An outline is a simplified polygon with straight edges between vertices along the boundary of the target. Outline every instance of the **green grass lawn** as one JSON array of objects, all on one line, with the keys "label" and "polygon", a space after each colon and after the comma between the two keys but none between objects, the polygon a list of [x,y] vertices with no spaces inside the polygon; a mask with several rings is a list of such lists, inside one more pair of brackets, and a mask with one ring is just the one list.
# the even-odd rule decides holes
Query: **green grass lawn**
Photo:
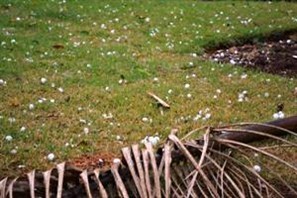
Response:
[{"label": "green grass lawn", "polygon": [[[0,176],[17,174],[35,168],[43,169],[56,163],[86,154],[102,152],[118,153],[121,147],[139,142],[147,135],[159,135],[162,140],[169,134],[172,128],[178,128],[180,136],[193,129],[207,125],[216,126],[223,124],[245,121],[263,122],[271,119],[278,103],[285,103],[284,114],[288,116],[296,114],[297,104],[293,91],[297,84],[297,80],[249,70],[234,66],[213,63],[202,58],[204,49],[224,43],[239,42],[239,38],[262,38],[273,32],[279,32],[291,29],[297,29],[297,4],[285,2],[212,2],[160,0],[144,1],[60,1],[33,1],[1,0],[0,5],[0,79],[5,82],[0,87]],[[162,112],[153,99],[147,94],[149,90],[170,104],[171,108]],[[242,102],[238,101],[238,94],[247,91],[247,98]],[[46,157],[52,152],[56,158],[51,162]]]}]

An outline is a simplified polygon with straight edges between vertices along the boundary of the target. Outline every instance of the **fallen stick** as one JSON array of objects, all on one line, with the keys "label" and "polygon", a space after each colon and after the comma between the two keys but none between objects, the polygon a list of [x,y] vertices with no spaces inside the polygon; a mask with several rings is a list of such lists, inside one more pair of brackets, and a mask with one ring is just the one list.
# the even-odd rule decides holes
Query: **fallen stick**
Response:
[{"label": "fallen stick", "polygon": [[149,92],[147,92],[148,94],[149,95],[153,98],[161,105],[166,108],[170,108],[170,105],[163,100],[159,97],[153,93]]}]

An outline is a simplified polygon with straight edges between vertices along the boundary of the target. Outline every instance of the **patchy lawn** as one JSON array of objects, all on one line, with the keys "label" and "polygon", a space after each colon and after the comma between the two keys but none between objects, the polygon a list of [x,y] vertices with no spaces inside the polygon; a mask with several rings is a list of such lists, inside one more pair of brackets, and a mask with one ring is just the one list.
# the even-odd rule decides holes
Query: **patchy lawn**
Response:
[{"label": "patchy lawn", "polygon": [[[215,126],[225,123],[248,121],[262,122],[273,119],[278,104],[284,103],[284,116],[296,114],[297,102],[293,93],[297,83],[296,78],[288,78],[245,69],[227,64],[220,64],[208,61],[201,57],[205,48],[215,47],[224,43],[235,43],[246,38],[262,38],[274,32],[297,29],[297,4],[285,2],[212,2],[157,0],[147,1],[140,3],[133,1],[122,3],[118,1],[7,1],[0,2],[0,59],[0,174],[12,175],[35,168],[46,168],[56,163],[83,155],[104,152],[108,152],[116,155],[121,147],[139,142],[147,136],[157,135],[162,141],[174,127],[178,129],[180,135],[198,127],[209,125]],[[161,109],[146,92],[151,91],[171,105],[169,110]]]}]

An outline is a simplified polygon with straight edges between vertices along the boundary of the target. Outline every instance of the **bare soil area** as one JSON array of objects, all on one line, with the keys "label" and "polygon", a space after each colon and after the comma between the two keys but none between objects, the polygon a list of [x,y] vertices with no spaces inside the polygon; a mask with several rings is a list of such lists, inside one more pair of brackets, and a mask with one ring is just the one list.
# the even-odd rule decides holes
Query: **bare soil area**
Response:
[{"label": "bare soil area", "polygon": [[209,58],[214,61],[224,63],[228,63],[241,66],[248,68],[258,69],[262,71],[274,74],[291,77],[297,77],[297,32],[289,35],[284,35],[283,38],[275,40],[275,39],[260,43],[248,44],[243,45],[239,46],[233,46],[229,48],[225,49],[220,49],[213,52],[208,55]]}]

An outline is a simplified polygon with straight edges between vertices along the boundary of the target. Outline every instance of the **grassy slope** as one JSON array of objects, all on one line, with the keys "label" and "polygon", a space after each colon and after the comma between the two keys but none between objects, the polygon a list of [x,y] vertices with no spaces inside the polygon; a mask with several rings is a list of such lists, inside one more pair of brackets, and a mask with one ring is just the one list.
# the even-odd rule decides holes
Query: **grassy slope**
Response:
[{"label": "grassy slope", "polygon": [[[116,153],[122,146],[141,141],[144,136],[158,133],[165,138],[172,128],[178,128],[181,134],[200,126],[243,121],[261,121],[270,120],[277,104],[281,102],[285,103],[285,115],[292,115],[297,112],[296,100],[292,93],[297,79],[289,79],[226,65],[220,65],[204,61],[199,57],[192,56],[192,53],[202,54],[204,46],[216,45],[222,42],[229,42],[240,37],[259,37],[274,31],[280,31],[296,28],[297,4],[289,3],[227,2],[165,1],[133,2],[124,3],[105,1],[70,1],[66,3],[55,1],[1,1],[0,6],[1,17],[0,52],[0,79],[7,80],[7,86],[0,86],[0,173],[10,174],[19,173],[18,165],[26,165],[26,169],[37,168],[44,168],[52,165],[44,158],[52,151],[56,156],[56,162],[86,153],[107,151]],[[146,91],[152,91],[162,98],[167,100],[172,107],[162,115],[152,99],[147,96]],[[211,118],[205,121],[192,121],[198,111],[210,108]],[[244,90],[248,91],[248,102],[237,102],[238,94]],[[40,77],[45,77],[48,82],[44,85],[40,84]],[[119,84],[122,75],[127,80],[127,84]],[[152,119],[151,123],[142,121],[143,116]],[[6,135],[11,135],[14,139],[9,142],[5,140]],[[102,115],[112,113],[113,118],[107,119]],[[52,45],[61,45],[64,49],[54,49]],[[31,103],[36,106],[31,112],[28,107]],[[86,126],[90,131],[87,136],[83,131]],[[38,103],[39,98],[47,98],[42,104]],[[58,92],[57,87],[63,87],[64,93]],[[240,21],[252,19],[247,25]],[[26,127],[25,132],[19,132],[22,126]],[[10,122],[8,118],[15,118],[16,122]],[[241,78],[242,74],[248,74],[246,79]],[[185,89],[186,83],[190,84],[190,89]],[[16,148],[17,154],[9,153]],[[117,140],[116,135],[121,136],[121,141]],[[51,83],[55,83],[55,88],[51,88]],[[106,29],[100,27],[105,23]],[[221,93],[217,93],[217,89],[221,89]],[[159,81],[153,81],[156,76]],[[56,100],[51,104],[50,99]],[[167,93],[170,88],[172,93]]]}]

